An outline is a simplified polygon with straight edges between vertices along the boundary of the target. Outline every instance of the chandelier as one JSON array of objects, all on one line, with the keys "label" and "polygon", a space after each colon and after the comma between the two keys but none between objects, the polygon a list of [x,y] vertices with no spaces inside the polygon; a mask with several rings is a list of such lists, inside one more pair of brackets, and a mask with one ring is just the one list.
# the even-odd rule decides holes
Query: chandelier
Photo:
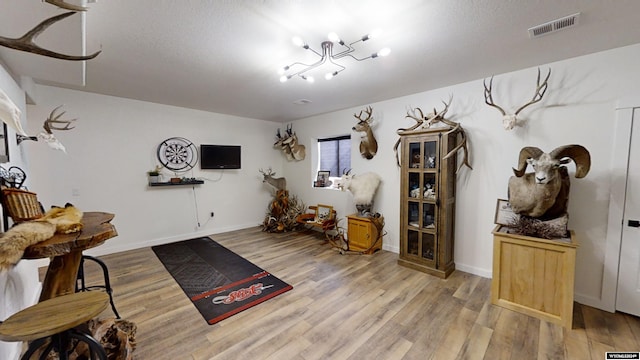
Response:
[{"label": "chandelier", "polygon": [[[335,61],[348,56],[358,61],[362,61],[388,55],[390,52],[390,48],[384,48],[377,52],[363,58],[357,58],[351,53],[355,51],[354,45],[358,43],[367,41],[377,35],[377,32],[365,35],[359,39],[348,44],[343,41],[337,34],[332,32],[328,36],[328,41],[321,42],[321,53],[312,48],[299,37],[294,37],[292,40],[295,45],[311,51],[321,58],[314,63],[310,64],[295,62],[283,68],[279,69],[280,81],[285,82],[295,76],[297,76],[309,82],[313,83],[315,79],[311,76],[305,73],[328,62],[333,65],[336,70],[325,73],[325,79],[329,80],[347,68]],[[341,45],[342,51],[334,53],[334,45]]]}]

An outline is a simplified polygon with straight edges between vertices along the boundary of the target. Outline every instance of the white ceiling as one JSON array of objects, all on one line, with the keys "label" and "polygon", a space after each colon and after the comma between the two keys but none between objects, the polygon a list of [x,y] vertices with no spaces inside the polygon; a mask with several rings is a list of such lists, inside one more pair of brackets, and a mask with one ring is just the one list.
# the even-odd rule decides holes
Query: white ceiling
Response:
[{"label": "white ceiling", "polygon": [[[316,0],[99,0],[88,4],[89,12],[76,14],[52,26],[37,38],[36,43],[55,51],[76,55],[83,52],[85,33],[87,53],[103,50],[97,58],[84,62],[63,61],[0,47],[0,60],[18,77],[30,77],[37,82],[91,92],[240,116],[282,122],[433,89],[564,59],[640,42],[640,1],[632,0],[349,0],[320,1]],[[341,60],[347,69],[329,82],[318,73],[314,85],[296,78],[281,84],[275,70],[294,61],[315,62],[310,52],[292,44],[291,37],[298,35],[317,51],[329,32],[335,31],[347,42],[354,41],[373,29],[382,29],[380,37],[365,42],[358,49],[357,56],[365,56],[386,46],[391,48],[390,56],[359,62],[347,57]],[[19,37],[45,18],[64,11],[40,0],[0,0],[0,36]],[[534,39],[529,38],[527,28],[581,12],[580,25]],[[311,99],[311,104],[293,104],[298,99]],[[84,0],[67,0],[76,3]]]}]

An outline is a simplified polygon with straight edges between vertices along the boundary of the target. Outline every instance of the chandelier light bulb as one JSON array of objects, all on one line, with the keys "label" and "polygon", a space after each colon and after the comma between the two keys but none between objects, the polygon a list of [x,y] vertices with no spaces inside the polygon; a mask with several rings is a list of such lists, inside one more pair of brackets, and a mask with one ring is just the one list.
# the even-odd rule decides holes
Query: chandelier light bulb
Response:
[{"label": "chandelier light bulb", "polygon": [[285,82],[289,79],[286,75],[284,75],[280,77],[280,82],[284,83]]},{"label": "chandelier light bulb", "polygon": [[389,49],[391,48],[383,48],[376,54],[379,56],[383,57],[389,55],[391,50]]},{"label": "chandelier light bulb", "polygon": [[338,42],[340,41],[340,37],[334,32],[332,32],[328,34],[328,39],[333,42]]},{"label": "chandelier light bulb", "polygon": [[325,75],[325,79],[328,80],[332,79],[334,75],[335,74],[330,73],[326,73]]},{"label": "chandelier light bulb", "polygon": [[309,76],[305,78],[306,81],[310,83],[314,83],[315,79],[311,76]]},{"label": "chandelier light bulb", "polygon": [[292,40],[293,44],[297,46],[302,47],[306,44],[304,42],[300,37],[296,36],[292,38]]}]

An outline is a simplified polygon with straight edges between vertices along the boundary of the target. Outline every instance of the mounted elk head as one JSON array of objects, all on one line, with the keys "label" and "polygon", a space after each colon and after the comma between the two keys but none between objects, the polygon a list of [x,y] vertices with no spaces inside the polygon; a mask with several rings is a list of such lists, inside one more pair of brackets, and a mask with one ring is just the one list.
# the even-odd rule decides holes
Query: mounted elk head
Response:
[{"label": "mounted elk head", "polygon": [[357,124],[352,128],[352,130],[365,133],[361,138],[360,146],[359,147],[361,155],[365,158],[369,160],[373,158],[377,154],[378,145],[372,130],[371,126],[373,121],[372,116],[372,107],[368,106],[364,111],[367,117],[363,118],[363,110],[358,114],[353,116],[359,120]]},{"label": "mounted elk head", "polygon": [[530,101],[519,108],[513,114],[509,114],[501,107],[495,104],[492,95],[492,87],[493,75],[487,87],[486,78],[483,82],[484,86],[484,95],[486,104],[499,110],[503,116],[503,127],[507,130],[512,130],[517,124],[517,115],[524,109],[529,106],[542,100],[548,86],[548,80],[551,73],[551,69],[549,69],[548,73],[543,82],[540,82],[541,78],[540,68],[538,68],[536,91],[534,95]]},{"label": "mounted elk head", "polygon": [[277,190],[279,191],[284,190],[286,190],[286,179],[283,177],[278,178],[274,178],[275,172],[274,173],[270,167],[267,172],[266,174],[261,168],[259,171],[263,176],[263,183],[267,183],[272,186]]}]

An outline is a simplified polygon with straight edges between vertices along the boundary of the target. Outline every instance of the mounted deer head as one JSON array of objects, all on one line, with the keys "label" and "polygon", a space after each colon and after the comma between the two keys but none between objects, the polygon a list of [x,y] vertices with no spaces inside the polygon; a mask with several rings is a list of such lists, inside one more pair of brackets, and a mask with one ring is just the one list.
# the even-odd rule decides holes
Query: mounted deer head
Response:
[{"label": "mounted deer head", "polygon": [[[9,38],[0,36],[0,46],[8,47],[13,49],[32,53],[45,56],[64,60],[77,61],[89,60],[94,58],[102,51],[98,51],[93,54],[86,56],[75,56],[62,54],[45,49],[40,47],[34,43],[36,37],[44,31],[51,25],[63,19],[76,13],[75,11],[72,11],[51,17],[43,21],[19,38]],[[58,4],[71,6],[63,1],[57,1],[51,0],[50,3],[60,6]]]},{"label": "mounted deer head", "polygon": [[372,107],[368,106],[364,111],[366,114],[366,118],[363,118],[363,111],[358,114],[353,116],[359,120],[357,124],[352,128],[352,130],[365,133],[361,138],[361,142],[359,147],[361,155],[365,158],[369,160],[373,158],[377,154],[378,145],[374,135],[371,127],[373,119],[372,118]]},{"label": "mounted deer head", "polygon": [[519,108],[513,114],[509,114],[501,107],[495,104],[492,95],[492,87],[493,75],[491,78],[488,87],[486,83],[486,78],[483,82],[484,86],[484,95],[486,104],[499,110],[503,116],[503,127],[507,130],[512,130],[517,124],[517,115],[524,109],[529,106],[542,100],[548,86],[548,80],[552,71],[550,68],[547,75],[542,83],[540,82],[541,78],[540,68],[538,68],[536,91],[534,95],[530,101]]},{"label": "mounted deer head", "polygon": [[272,186],[277,190],[286,190],[286,180],[284,177],[278,178],[274,178],[275,172],[274,173],[270,167],[267,172],[266,174],[262,169],[259,169],[259,171],[263,176],[263,183],[267,183]]}]

